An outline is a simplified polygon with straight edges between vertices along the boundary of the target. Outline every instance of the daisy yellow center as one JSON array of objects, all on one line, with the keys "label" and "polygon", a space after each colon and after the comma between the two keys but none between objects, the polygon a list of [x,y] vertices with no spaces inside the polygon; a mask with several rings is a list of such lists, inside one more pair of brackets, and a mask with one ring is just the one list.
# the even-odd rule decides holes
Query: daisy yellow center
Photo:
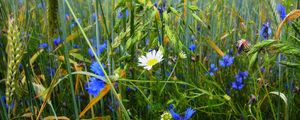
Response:
[{"label": "daisy yellow center", "polygon": [[154,59],[149,59],[151,60],[148,60],[147,64],[148,66],[152,66],[158,63],[158,60]]}]

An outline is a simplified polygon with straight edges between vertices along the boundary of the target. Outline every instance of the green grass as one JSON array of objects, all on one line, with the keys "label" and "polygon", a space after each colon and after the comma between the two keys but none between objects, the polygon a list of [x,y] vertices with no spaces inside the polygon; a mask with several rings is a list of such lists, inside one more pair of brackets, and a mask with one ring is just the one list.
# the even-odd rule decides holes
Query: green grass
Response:
[{"label": "green grass", "polygon": [[[0,119],[42,119],[50,116],[55,120],[55,113],[58,118],[65,117],[71,119],[150,119],[159,119],[164,112],[169,110],[169,105],[173,104],[177,113],[184,115],[185,110],[190,107],[196,110],[195,114],[190,118],[195,120],[204,119],[297,119],[300,112],[297,106],[300,106],[299,73],[300,64],[299,59],[299,23],[297,19],[287,21],[284,25],[279,38],[275,39],[276,31],[282,21],[276,7],[280,3],[285,5],[287,14],[299,7],[299,0],[293,0],[167,0],[165,10],[161,13],[153,4],[157,2],[159,9],[164,0],[58,0],[56,4],[51,0],[17,0],[9,1],[5,0],[0,2],[0,57],[0,95],[4,97],[6,92],[7,66],[10,55],[7,51],[7,40],[8,18],[15,18],[25,50],[21,62],[23,67],[17,71],[17,76],[15,80],[17,86],[13,94],[13,109],[7,109],[5,101],[1,99]],[[150,49],[163,51],[163,61],[155,65],[149,71],[138,65],[138,58],[147,54]],[[102,79],[106,85],[99,95],[94,97],[85,90],[91,77]],[[236,90],[231,87],[231,83],[235,80],[235,76],[241,71],[248,71],[249,75],[244,81],[244,87],[240,90]],[[260,34],[260,30],[265,22],[269,22],[272,30],[272,34],[269,40],[264,40]],[[234,61],[230,67],[221,67],[219,62],[224,54],[232,54]],[[245,39],[251,44],[249,49],[237,54],[238,50],[236,44],[240,39]],[[103,76],[97,75],[90,70],[90,66],[93,61],[97,61],[104,72]],[[91,57],[88,52],[88,48],[100,48],[105,41],[107,45],[106,49],[100,54],[96,55],[100,50],[92,49],[92,54],[97,57]],[[215,64],[218,68],[213,77],[208,74],[211,64]],[[58,45],[54,45],[53,40],[59,36],[63,42]],[[42,43],[48,43],[48,47],[43,49],[37,47]],[[42,86],[46,90],[38,92],[36,85]],[[190,44],[195,44],[196,48],[193,52],[189,48]],[[186,58],[178,57],[181,52],[186,53]],[[256,97],[255,101],[249,102],[251,97]],[[80,45],[74,49],[73,45]],[[263,73],[260,68],[266,69]],[[118,17],[121,12],[123,17]]]}]

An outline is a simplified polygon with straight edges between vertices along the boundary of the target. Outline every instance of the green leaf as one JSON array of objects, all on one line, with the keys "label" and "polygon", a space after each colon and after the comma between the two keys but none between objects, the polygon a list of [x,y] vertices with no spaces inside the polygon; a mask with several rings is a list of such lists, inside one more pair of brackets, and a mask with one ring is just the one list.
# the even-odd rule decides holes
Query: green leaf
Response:
[{"label": "green leaf", "polygon": [[91,61],[87,59],[80,54],[76,53],[70,53],[70,55],[79,60],[82,61],[86,62],[91,63]]},{"label": "green leaf", "polygon": [[257,62],[258,52],[257,52],[253,54],[250,60],[249,66],[248,69],[251,70],[249,69],[253,68],[254,64]]},{"label": "green leaf", "polygon": [[193,11],[195,11],[199,10],[197,6],[188,6],[189,9]]},{"label": "green leaf", "polygon": [[175,15],[180,16],[180,14],[175,8],[171,7],[170,6],[170,11],[174,13]]},{"label": "green leaf", "polygon": [[280,64],[285,65],[289,67],[296,68],[300,68],[300,64],[299,63],[295,63],[286,61],[280,61]]},{"label": "green leaf", "polygon": [[200,19],[200,17],[193,13],[192,12],[192,16],[198,21],[205,27],[208,28],[208,27],[205,22]]}]

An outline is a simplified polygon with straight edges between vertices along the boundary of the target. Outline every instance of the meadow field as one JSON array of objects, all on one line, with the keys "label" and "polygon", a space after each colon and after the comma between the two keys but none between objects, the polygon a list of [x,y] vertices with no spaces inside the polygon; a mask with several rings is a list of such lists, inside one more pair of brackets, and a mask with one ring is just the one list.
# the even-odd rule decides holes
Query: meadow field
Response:
[{"label": "meadow field", "polygon": [[300,20],[300,0],[0,0],[0,120],[137,120],[283,120],[297,120],[300,116]]}]

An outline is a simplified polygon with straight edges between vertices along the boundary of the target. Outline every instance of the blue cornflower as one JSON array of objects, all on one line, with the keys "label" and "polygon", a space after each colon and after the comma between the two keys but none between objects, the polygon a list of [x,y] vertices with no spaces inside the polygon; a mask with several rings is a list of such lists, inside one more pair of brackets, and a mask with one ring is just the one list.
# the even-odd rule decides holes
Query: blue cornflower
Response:
[{"label": "blue cornflower", "polygon": [[6,97],[4,96],[2,96],[0,100],[0,103],[1,101],[4,105],[5,103],[5,107],[8,108],[12,109],[14,106],[14,102],[12,102],[10,106],[6,103]]},{"label": "blue cornflower", "polygon": [[232,82],[232,88],[237,90],[241,90],[244,86],[244,84],[237,81],[233,81],[235,82]]},{"label": "blue cornflower", "polygon": [[237,81],[232,82],[232,88],[237,90],[241,90],[244,86],[243,81],[244,80],[248,77],[248,72],[246,71],[244,72],[240,72],[235,76],[236,80]]},{"label": "blue cornflower", "polygon": [[99,46],[98,51],[99,49],[99,54],[100,54],[105,50],[107,46],[107,42],[105,41],[104,43]]},{"label": "blue cornflower", "polygon": [[131,87],[126,86],[126,90],[127,92],[136,91],[136,87],[131,88]]},{"label": "blue cornflower", "polygon": [[175,120],[186,120],[190,119],[195,112],[195,110],[194,110],[190,107],[185,111],[185,115],[183,116],[181,116],[172,109],[169,110],[170,113]]},{"label": "blue cornflower", "polygon": [[[100,45],[98,50],[95,51],[97,56],[103,52],[106,48],[107,46],[107,42],[105,41],[104,43]],[[90,49],[89,47],[88,52],[91,57],[94,57],[94,55],[91,48]]]},{"label": "blue cornflower", "polygon": [[46,43],[42,43],[38,45],[38,48],[43,49],[47,48],[48,46],[48,44]]},{"label": "blue cornflower", "polygon": [[74,46],[73,44],[73,48],[77,49],[81,47],[80,46],[75,44]]},{"label": "blue cornflower", "polygon": [[18,67],[20,72],[21,71],[23,70],[23,65],[20,63]]},{"label": "blue cornflower", "polygon": [[242,80],[245,80],[248,76],[248,72],[246,71],[244,72],[240,72],[235,76],[236,80],[237,81],[241,83],[244,81]]},{"label": "blue cornflower", "polygon": [[[73,27],[78,25],[76,21],[72,22],[71,26]],[[82,22],[80,18],[77,18],[78,22],[81,23]]]},{"label": "blue cornflower", "polygon": [[195,44],[191,44],[189,47],[189,50],[194,51],[196,49],[196,45]]},{"label": "blue cornflower", "polygon": [[160,6],[159,7],[157,3],[158,2],[154,3],[154,5],[158,10],[160,14],[164,13],[162,12],[165,11],[166,7],[166,0],[163,0]]},{"label": "blue cornflower", "polygon": [[269,22],[267,22],[263,24],[261,30],[260,29],[260,34],[264,39],[268,39],[272,34],[272,30],[270,26]]},{"label": "blue cornflower", "polygon": [[286,16],[286,8],[281,4],[277,4],[277,11],[279,14],[282,21]]},{"label": "blue cornflower", "polygon": [[219,64],[223,67],[227,67],[231,65],[232,63],[233,65],[234,60],[235,59],[231,56],[227,54],[224,56],[223,57],[220,61],[219,59]]},{"label": "blue cornflower", "polygon": [[93,20],[97,20],[97,15],[98,14],[94,13],[93,12],[92,17]]},{"label": "blue cornflower", "polygon": [[99,92],[103,89],[105,85],[104,81],[101,80],[94,77],[90,77],[89,81],[90,79],[90,81],[86,86],[85,88],[89,94],[94,96],[94,97],[98,95]]},{"label": "blue cornflower", "polygon": [[71,17],[69,13],[66,13],[65,16],[66,16],[66,20],[69,21],[71,20]]},{"label": "blue cornflower", "polygon": [[56,45],[56,46],[60,44],[61,42],[61,41],[60,37],[56,38],[54,40],[54,45]]},{"label": "blue cornflower", "polygon": [[[105,82],[103,80],[95,78],[96,77],[90,77],[89,81],[90,79],[90,81],[86,87],[86,89],[88,92],[90,94],[94,96],[97,96],[98,94],[101,90],[102,89],[104,88],[105,84]],[[100,76],[104,76],[104,70],[103,72],[98,62],[93,62],[90,67],[90,70],[94,73]],[[102,65],[103,67],[105,66],[103,65]]]},{"label": "blue cornflower", "polygon": [[214,76],[214,71],[215,73],[218,69],[215,64],[211,64],[209,70],[210,71],[208,71],[210,76]]},{"label": "blue cornflower", "polygon": [[[124,17],[123,12],[124,11],[119,11],[118,16],[119,19],[122,19]],[[125,11],[125,17],[128,17],[129,15],[129,10],[127,8]]]},{"label": "blue cornflower", "polygon": [[54,68],[48,67],[47,68],[48,74],[46,75],[50,76],[54,76],[56,71]]},{"label": "blue cornflower", "polygon": [[[90,69],[91,71],[100,76],[104,76],[104,72],[102,70],[99,63],[95,61],[91,64]],[[102,67],[104,67],[104,64],[102,64]]]},{"label": "blue cornflower", "polygon": [[263,67],[259,70],[263,73],[265,72],[265,68]]}]

